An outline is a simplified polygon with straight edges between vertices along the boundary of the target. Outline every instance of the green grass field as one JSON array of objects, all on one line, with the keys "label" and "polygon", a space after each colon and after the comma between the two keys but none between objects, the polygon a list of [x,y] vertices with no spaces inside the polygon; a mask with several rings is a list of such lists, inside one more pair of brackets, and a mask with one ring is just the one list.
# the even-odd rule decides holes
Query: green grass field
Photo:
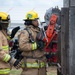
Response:
[{"label": "green grass field", "polygon": [[18,69],[13,69],[12,68],[11,73],[10,75],[20,75],[22,71],[22,69],[16,70]]},{"label": "green grass field", "polygon": [[[56,67],[55,66],[51,66],[47,68],[47,75],[57,75]],[[22,71],[22,69],[16,70],[17,69],[12,69],[11,71],[11,75],[20,75]]]}]

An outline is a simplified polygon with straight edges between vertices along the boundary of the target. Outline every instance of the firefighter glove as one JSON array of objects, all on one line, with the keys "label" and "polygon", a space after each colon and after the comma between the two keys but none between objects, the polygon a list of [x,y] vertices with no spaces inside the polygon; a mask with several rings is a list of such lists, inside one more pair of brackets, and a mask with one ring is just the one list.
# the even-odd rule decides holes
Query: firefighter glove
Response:
[{"label": "firefighter glove", "polygon": [[43,41],[39,41],[37,42],[37,46],[39,49],[43,49],[45,45]]},{"label": "firefighter glove", "polygon": [[21,59],[17,59],[14,64],[14,67],[17,69],[22,67],[23,60]]}]

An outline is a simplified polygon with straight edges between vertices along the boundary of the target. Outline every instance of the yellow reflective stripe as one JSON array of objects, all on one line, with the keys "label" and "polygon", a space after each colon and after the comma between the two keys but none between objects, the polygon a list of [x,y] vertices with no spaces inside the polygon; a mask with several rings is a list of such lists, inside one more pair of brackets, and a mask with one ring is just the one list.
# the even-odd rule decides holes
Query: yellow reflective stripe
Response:
[{"label": "yellow reflective stripe", "polygon": [[7,62],[10,58],[10,56],[11,55],[7,54],[6,55],[3,60],[3,61]]},{"label": "yellow reflective stripe", "polygon": [[23,61],[22,66],[23,69],[25,67],[25,63]]},{"label": "yellow reflective stripe", "polygon": [[11,39],[10,36],[7,36],[7,39],[10,40]]},{"label": "yellow reflective stripe", "polygon": [[41,68],[47,65],[43,62],[40,63]]},{"label": "yellow reflective stripe", "polygon": [[10,73],[10,69],[2,69],[1,71],[0,69],[0,74],[9,74]]},{"label": "yellow reflective stripe", "polygon": [[2,46],[2,49],[5,50],[9,50],[9,46]]},{"label": "yellow reflective stripe", "polygon": [[[34,62],[36,63],[26,63],[26,67],[29,68],[41,68],[45,66],[46,64],[44,62],[38,63]],[[22,66],[24,69],[25,66],[23,62]]]},{"label": "yellow reflective stripe", "polygon": [[37,63],[28,63],[26,64],[27,68],[39,68],[39,64]]},{"label": "yellow reflective stripe", "polygon": [[36,42],[32,44],[32,50],[33,50],[37,49],[37,45]]}]

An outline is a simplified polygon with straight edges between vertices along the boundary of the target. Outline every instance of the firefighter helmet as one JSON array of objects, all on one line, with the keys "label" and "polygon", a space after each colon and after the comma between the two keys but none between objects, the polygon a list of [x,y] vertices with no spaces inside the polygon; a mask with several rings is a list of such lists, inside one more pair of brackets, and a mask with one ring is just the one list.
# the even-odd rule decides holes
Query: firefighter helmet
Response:
[{"label": "firefighter helmet", "polygon": [[9,23],[10,19],[10,18],[8,14],[4,12],[0,12],[0,23]]},{"label": "firefighter helmet", "polygon": [[40,19],[38,17],[38,13],[34,11],[29,11],[29,13],[28,11],[24,20],[31,20]]}]

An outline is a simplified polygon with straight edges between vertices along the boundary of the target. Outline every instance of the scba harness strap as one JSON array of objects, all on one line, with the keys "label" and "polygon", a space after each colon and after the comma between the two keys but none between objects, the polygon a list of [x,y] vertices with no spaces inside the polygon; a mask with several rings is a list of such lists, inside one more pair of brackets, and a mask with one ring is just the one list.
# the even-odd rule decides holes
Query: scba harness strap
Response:
[{"label": "scba harness strap", "polygon": [[28,28],[23,29],[27,31],[29,35],[29,39],[31,43],[34,43],[34,40],[32,34]]}]

